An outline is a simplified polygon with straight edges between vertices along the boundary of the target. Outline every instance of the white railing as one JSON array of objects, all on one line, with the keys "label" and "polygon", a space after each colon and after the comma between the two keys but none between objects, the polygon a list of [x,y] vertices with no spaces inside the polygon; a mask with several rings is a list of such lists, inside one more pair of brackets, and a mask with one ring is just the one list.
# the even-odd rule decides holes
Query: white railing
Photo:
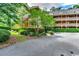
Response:
[{"label": "white railing", "polygon": [[77,23],[73,24],[75,23],[69,24],[65,24],[67,23],[63,24],[56,24],[56,26],[79,26],[79,24],[75,24]]},{"label": "white railing", "polygon": [[79,17],[66,17],[64,18],[56,18],[55,17],[56,21],[63,20],[79,20]]}]

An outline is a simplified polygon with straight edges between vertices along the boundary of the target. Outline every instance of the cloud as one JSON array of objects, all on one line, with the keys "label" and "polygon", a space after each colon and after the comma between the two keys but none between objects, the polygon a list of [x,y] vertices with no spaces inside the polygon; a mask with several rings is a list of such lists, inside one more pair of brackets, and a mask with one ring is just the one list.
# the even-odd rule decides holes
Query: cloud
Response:
[{"label": "cloud", "polygon": [[[29,3],[27,4],[31,7],[34,6],[38,6],[42,9],[50,10],[52,6],[53,7],[58,7],[63,6],[64,8],[64,6],[68,7],[66,5],[71,5],[73,4],[63,3]],[[69,7],[70,7],[71,6],[69,6]]]},{"label": "cloud", "polygon": [[47,9],[48,10],[52,7],[54,6],[55,7],[61,6],[63,4],[61,3],[30,3],[28,4],[30,7],[34,6],[38,6],[42,9]]}]

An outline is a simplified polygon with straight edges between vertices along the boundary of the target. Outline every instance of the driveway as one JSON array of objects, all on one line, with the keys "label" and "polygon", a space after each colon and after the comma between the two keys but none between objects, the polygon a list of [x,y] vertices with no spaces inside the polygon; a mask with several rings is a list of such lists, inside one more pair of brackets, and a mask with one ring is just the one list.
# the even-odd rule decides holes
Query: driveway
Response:
[{"label": "driveway", "polygon": [[36,39],[27,40],[27,41],[15,44],[6,48],[0,49],[0,56],[74,56],[79,55],[79,33],[55,33],[55,34],[51,36],[43,37]]}]

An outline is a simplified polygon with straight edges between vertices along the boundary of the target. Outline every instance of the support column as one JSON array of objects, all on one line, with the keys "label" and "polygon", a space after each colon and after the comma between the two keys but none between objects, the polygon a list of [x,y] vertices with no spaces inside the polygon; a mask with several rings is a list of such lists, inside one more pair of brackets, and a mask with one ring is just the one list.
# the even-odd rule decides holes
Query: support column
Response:
[{"label": "support column", "polygon": [[67,22],[67,16],[65,16],[65,26],[67,29],[67,24],[66,26]]},{"label": "support column", "polygon": [[[67,24],[69,25],[69,20],[70,20],[68,15],[68,20]],[[67,27],[68,29],[70,28],[68,27]]]},{"label": "support column", "polygon": [[78,25],[77,23],[77,19],[78,21],[77,16],[76,14],[76,30]]},{"label": "support column", "polygon": [[61,16],[61,30],[62,28],[62,14]]},{"label": "support column", "polygon": [[66,28],[68,28],[68,14],[66,17]]}]

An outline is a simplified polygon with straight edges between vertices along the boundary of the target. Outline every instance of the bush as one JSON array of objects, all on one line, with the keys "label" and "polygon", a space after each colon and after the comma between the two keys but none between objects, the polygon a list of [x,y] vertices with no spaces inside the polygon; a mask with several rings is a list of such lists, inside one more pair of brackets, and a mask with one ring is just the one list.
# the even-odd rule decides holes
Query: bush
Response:
[{"label": "bush", "polygon": [[8,30],[12,29],[10,27],[6,27],[0,26],[0,29],[4,29]]},{"label": "bush", "polygon": [[25,30],[21,31],[20,32],[21,35],[25,35],[28,36],[26,35],[34,36],[35,34],[35,28],[26,28]]},{"label": "bush", "polygon": [[55,28],[51,31],[58,32],[79,32],[79,28]]},{"label": "bush", "polygon": [[0,29],[0,43],[4,42],[8,40],[10,36],[10,32],[9,31],[4,29]]},{"label": "bush", "polygon": [[53,31],[48,31],[47,33],[51,34],[52,36],[54,34]]},{"label": "bush", "polygon": [[25,30],[21,31],[20,32],[21,35],[25,35],[28,36],[26,35],[33,36],[39,36],[46,35],[46,33],[50,33],[52,36],[53,32],[51,27],[49,28],[48,26],[46,29],[46,32],[44,28],[39,28],[37,33],[36,31],[36,28],[26,28]]},{"label": "bush", "polygon": [[26,35],[33,36],[39,36],[40,33],[41,35],[44,31],[44,29],[39,29],[38,33],[36,33],[35,29],[37,28],[29,28],[25,29],[25,30],[20,32],[21,35],[24,35],[28,36]]}]

